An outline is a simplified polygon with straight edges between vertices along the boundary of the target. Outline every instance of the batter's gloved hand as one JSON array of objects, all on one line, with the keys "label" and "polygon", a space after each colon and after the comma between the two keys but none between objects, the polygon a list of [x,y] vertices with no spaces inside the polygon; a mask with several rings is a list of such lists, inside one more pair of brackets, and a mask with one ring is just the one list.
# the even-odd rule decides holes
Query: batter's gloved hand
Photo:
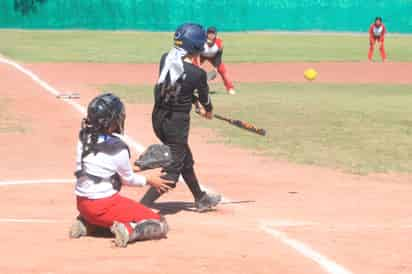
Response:
[{"label": "batter's gloved hand", "polygon": [[172,162],[172,157],[170,148],[166,145],[159,144],[155,144],[148,147],[145,152],[142,153],[139,158],[135,161],[135,165],[139,167],[141,171],[142,170],[152,169],[159,168],[165,168],[169,166]]}]

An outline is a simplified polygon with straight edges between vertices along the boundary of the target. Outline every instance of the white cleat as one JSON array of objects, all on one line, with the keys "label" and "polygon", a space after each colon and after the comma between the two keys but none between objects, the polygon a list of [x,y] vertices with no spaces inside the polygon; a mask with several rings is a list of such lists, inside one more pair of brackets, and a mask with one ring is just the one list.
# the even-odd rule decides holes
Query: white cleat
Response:
[{"label": "white cleat", "polygon": [[87,225],[82,219],[78,217],[72,225],[69,232],[69,237],[73,239],[79,238],[87,235]]},{"label": "white cleat", "polygon": [[229,95],[235,95],[236,93],[237,92],[233,89],[229,89],[228,92]]},{"label": "white cleat", "polygon": [[127,247],[127,245],[130,239],[130,236],[128,231],[125,225],[121,223],[115,221],[111,227],[111,232],[115,235],[114,244],[118,247],[123,247],[123,248]]}]

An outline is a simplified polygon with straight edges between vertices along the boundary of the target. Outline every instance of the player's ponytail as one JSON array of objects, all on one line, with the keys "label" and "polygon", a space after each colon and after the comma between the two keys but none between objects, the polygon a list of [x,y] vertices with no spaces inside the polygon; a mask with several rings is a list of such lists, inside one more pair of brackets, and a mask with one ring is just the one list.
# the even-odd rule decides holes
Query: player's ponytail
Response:
[{"label": "player's ponytail", "polygon": [[102,134],[101,129],[97,128],[89,123],[87,119],[88,118],[86,118],[82,120],[81,128],[79,134],[79,139],[82,145],[83,149],[82,158],[83,158],[90,153],[94,151],[94,147],[97,143],[99,134]]}]

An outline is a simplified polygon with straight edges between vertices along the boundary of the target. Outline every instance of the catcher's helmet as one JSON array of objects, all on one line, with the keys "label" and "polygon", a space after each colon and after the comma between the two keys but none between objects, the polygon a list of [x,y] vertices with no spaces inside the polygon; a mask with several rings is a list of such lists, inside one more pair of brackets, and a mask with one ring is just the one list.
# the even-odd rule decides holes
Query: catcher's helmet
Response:
[{"label": "catcher's helmet", "polygon": [[106,93],[96,97],[89,103],[87,113],[86,124],[100,131],[105,132],[114,125],[118,128],[114,129],[119,133],[123,133],[124,129],[125,113],[125,107],[120,98],[116,96],[111,93]]},{"label": "catcher's helmet", "polygon": [[204,49],[204,45],[207,39],[205,30],[201,25],[192,23],[185,23],[177,28],[174,35],[174,40],[175,46],[182,48],[190,54],[196,54],[202,52]]}]

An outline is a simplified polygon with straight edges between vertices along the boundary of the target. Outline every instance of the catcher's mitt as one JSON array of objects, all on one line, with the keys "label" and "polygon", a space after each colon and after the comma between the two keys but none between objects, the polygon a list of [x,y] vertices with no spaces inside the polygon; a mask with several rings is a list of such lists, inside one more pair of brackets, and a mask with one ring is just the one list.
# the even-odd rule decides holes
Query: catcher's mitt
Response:
[{"label": "catcher's mitt", "polygon": [[155,144],[149,146],[140,156],[135,162],[135,165],[139,167],[142,170],[152,169],[159,168],[165,168],[169,166],[172,162],[172,157],[170,148],[166,145],[159,144]]}]

